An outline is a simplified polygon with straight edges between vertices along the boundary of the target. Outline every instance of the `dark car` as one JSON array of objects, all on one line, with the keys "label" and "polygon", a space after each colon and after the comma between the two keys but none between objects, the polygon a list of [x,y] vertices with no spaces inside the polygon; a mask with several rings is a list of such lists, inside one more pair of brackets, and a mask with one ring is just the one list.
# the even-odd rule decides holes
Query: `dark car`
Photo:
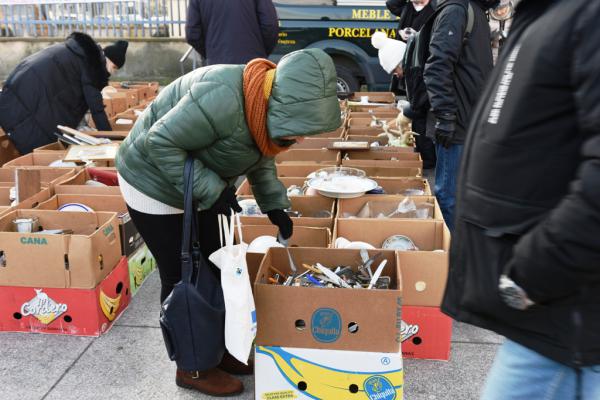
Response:
[{"label": "dark car", "polygon": [[374,32],[379,30],[387,33],[390,38],[397,38],[398,18],[388,11],[383,0],[367,1],[301,1],[275,1],[280,23],[279,42],[270,58],[276,61],[289,52],[306,48],[318,48],[324,50],[333,58],[338,75],[338,91],[346,92],[359,90],[365,84],[368,90],[389,90],[390,78],[379,64],[376,49],[372,47],[370,39]]}]

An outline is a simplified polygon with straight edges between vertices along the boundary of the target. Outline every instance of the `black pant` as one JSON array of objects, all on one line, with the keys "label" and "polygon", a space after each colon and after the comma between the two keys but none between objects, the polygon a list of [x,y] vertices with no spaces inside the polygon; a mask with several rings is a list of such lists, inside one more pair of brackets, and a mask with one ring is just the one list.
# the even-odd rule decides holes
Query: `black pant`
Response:
[{"label": "black pant", "polygon": [[420,135],[415,135],[415,144],[416,150],[420,153],[423,160],[423,168],[428,169],[435,168],[437,158],[434,144],[431,138],[426,136],[426,118],[414,118],[412,122],[412,130]]},{"label": "black pant", "polygon": [[[160,299],[162,303],[171,292],[175,284],[181,280],[181,257],[183,214],[163,215],[155,215],[138,212],[128,206],[129,213],[135,225],[157,262],[161,283],[161,290]],[[208,256],[220,248],[218,233],[218,219],[216,213],[202,211],[198,213],[200,249],[215,275],[220,278],[220,270],[208,261]]]}]

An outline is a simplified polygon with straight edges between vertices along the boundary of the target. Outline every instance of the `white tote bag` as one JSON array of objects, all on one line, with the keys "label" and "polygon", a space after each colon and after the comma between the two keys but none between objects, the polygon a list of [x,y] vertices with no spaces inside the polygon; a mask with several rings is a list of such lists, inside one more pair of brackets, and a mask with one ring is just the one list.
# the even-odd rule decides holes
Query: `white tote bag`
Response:
[{"label": "white tote bag", "polygon": [[[219,215],[219,232],[222,248],[210,255],[209,260],[221,269],[221,281],[225,303],[225,344],[228,351],[238,360],[246,364],[248,360],[256,333],[256,313],[246,261],[246,254],[248,245],[243,243],[239,215],[232,213],[230,221],[223,215]],[[234,235],[236,222],[240,241],[239,245],[234,245]],[[225,237],[225,244],[223,247],[223,237]]]}]

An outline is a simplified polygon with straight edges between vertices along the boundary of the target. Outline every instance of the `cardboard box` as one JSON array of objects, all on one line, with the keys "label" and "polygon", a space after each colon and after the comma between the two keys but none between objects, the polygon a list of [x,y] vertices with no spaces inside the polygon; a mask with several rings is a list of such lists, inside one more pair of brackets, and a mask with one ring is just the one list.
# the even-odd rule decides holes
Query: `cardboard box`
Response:
[{"label": "cardboard box", "polygon": [[[405,167],[401,166],[395,167],[373,166],[361,165],[355,167],[365,172],[367,176],[373,177],[376,180],[381,177],[386,178],[406,178],[408,177],[413,178],[421,176],[421,168],[411,167]],[[345,166],[351,166],[350,164]]]},{"label": "cardboard box", "polygon": [[130,132],[133,127],[137,118],[134,114],[120,115],[119,114],[109,120],[111,127],[114,131],[119,131]]},{"label": "cardboard box", "polygon": [[378,118],[396,118],[400,111],[394,108],[381,108],[380,106],[376,113],[363,112],[359,111],[352,111],[350,114],[350,118],[371,118],[372,115],[374,115]]},{"label": "cardboard box", "polygon": [[395,103],[395,96],[393,92],[355,92],[350,99],[352,101],[361,101],[361,97],[368,97],[368,101],[372,103],[389,103],[391,107],[391,103]]},{"label": "cardboard box", "polygon": [[255,400],[309,399],[344,400],[348,399],[381,400],[403,400],[404,374],[401,354],[396,353],[365,352],[333,350],[322,350],[267,346],[257,346],[255,352]]},{"label": "cardboard box", "polygon": [[347,151],[343,154],[345,159],[354,160],[391,160],[395,159],[402,160],[422,160],[420,153],[416,152],[413,147],[376,147],[366,151]]},{"label": "cardboard box", "polygon": [[[335,200],[333,199],[320,196],[295,196],[297,197],[289,197],[292,205],[292,210],[298,211],[303,215],[300,217],[293,217],[291,218],[295,226],[318,227],[333,229],[333,223]],[[241,224],[252,225],[272,225],[266,214],[261,216],[240,216]],[[331,218],[327,217],[313,217],[316,213],[324,210],[331,212]]]},{"label": "cardboard box", "polygon": [[449,263],[448,252],[429,252],[425,251],[409,252],[404,252],[398,251],[397,256],[402,275],[403,287],[403,306],[413,306],[440,307],[442,302],[447,280]]},{"label": "cardboard box", "polygon": [[[383,251],[379,261],[388,260],[381,276],[391,276],[392,288],[388,290],[377,290],[299,287],[267,284],[268,278],[274,275],[273,267],[287,274],[291,273],[287,252],[282,248],[271,248],[264,258],[255,281],[255,298],[258,326],[256,341],[257,345],[287,346],[291,347],[396,353],[400,351],[400,328],[402,285],[400,271],[394,251]],[[289,248],[290,254],[298,268],[304,263],[311,265],[318,262],[325,266],[336,266],[343,265],[356,268],[361,259],[359,250],[322,249],[312,248]],[[379,251],[368,251],[371,256]]]},{"label": "cardboard box", "polygon": [[329,163],[318,164],[316,163],[298,163],[286,162],[284,163],[280,163],[276,165],[278,177],[300,177],[304,178],[313,172],[323,168],[333,167],[337,165]]},{"label": "cardboard box", "polygon": [[[368,142],[370,146],[372,143],[376,142],[378,143],[380,147],[386,146],[389,142],[389,140],[387,136],[381,136],[381,137],[370,135],[350,135],[346,137],[347,142],[348,141],[357,141]],[[372,146],[371,149],[375,149]]]},{"label": "cardboard box", "polygon": [[33,150],[34,153],[36,153],[48,151],[63,151],[67,150],[67,148],[62,142],[58,141],[52,143],[42,146],[41,146]]},{"label": "cardboard box", "polygon": [[362,136],[367,136],[376,137],[380,134],[384,132],[382,128],[378,127],[350,127],[347,131],[347,137]]},{"label": "cardboard box", "polygon": [[[3,265],[0,269],[0,285],[9,286],[27,286],[65,288],[93,288],[109,274],[117,263],[121,256],[120,239],[118,235],[118,225],[116,213],[103,212],[93,213],[64,212],[41,210],[15,210],[0,218],[0,254],[4,254]],[[72,229],[74,234],[17,233],[13,231],[13,219],[18,218],[38,217],[41,229]]]},{"label": "cardboard box", "polygon": [[131,293],[129,286],[127,263],[126,258],[121,258],[110,274],[95,287],[90,289],[60,289],[41,286],[21,287],[0,287],[0,331],[22,332],[73,335],[78,336],[99,336],[106,333],[130,303]]},{"label": "cardboard box", "polygon": [[[55,186],[54,191],[57,194],[83,194],[106,195],[116,195],[120,196],[121,192],[119,186],[94,186],[84,184],[88,181],[93,179],[87,170],[83,169],[70,178]],[[112,171],[117,169],[111,168]]]},{"label": "cardboard box", "polygon": [[128,262],[129,278],[132,296],[135,295],[146,279],[156,268],[156,261],[146,245],[144,243],[136,252],[128,257]]},{"label": "cardboard box", "polygon": [[[383,195],[377,195],[377,197],[371,196],[367,196],[351,199],[340,199],[338,202],[337,219],[351,219],[368,220],[372,218],[381,219],[377,217],[380,214],[388,215],[396,210],[401,202],[408,198],[414,202],[418,208],[420,204],[426,203],[430,209],[429,218],[426,220],[435,220],[444,221],[443,216],[436,199],[434,196],[405,196]],[[371,216],[358,218],[357,215],[368,202]],[[396,214],[392,220],[399,220],[403,219],[402,214]]]},{"label": "cardboard box", "polygon": [[449,360],[450,355],[452,328],[452,319],[441,312],[439,308],[435,307],[426,307],[404,306],[402,310],[402,354],[404,358],[409,358],[437,360],[441,360],[445,361]]},{"label": "cardboard box", "polygon": [[[3,168],[14,168],[24,166],[48,167],[53,161],[62,160],[66,156],[67,152],[65,149],[61,151],[52,151],[36,152],[27,154],[14,159],[4,164]],[[75,167],[63,167],[66,168],[72,169]],[[60,166],[55,168],[61,168]]]},{"label": "cardboard box", "polygon": [[[316,247],[327,248],[331,242],[331,231],[327,228],[318,228],[302,226],[294,226],[293,234],[289,241],[289,245],[292,247]],[[246,225],[242,224],[242,235],[245,243],[249,244],[255,239],[260,236],[271,236],[276,237],[279,229],[273,225]],[[236,231],[236,239],[239,239]]]},{"label": "cardboard box", "polygon": [[348,160],[344,159],[342,162],[342,166],[346,166],[351,167],[358,168],[362,169],[363,167],[400,168],[416,168],[421,169],[423,164],[422,160]]},{"label": "cardboard box", "polygon": [[[376,126],[371,126],[374,121],[372,117],[368,117],[364,118],[356,117],[353,113],[349,120],[349,125],[350,129],[359,128],[376,128],[381,130],[379,131],[383,131],[383,129]],[[396,116],[390,116],[384,117],[380,115],[378,117],[377,113],[373,113],[379,121],[386,121],[391,128],[395,128],[395,124]]]},{"label": "cardboard box", "polygon": [[142,238],[130,217],[126,204],[122,196],[118,195],[72,194],[57,194],[36,207],[43,210],[56,210],[65,204],[74,203],[80,203],[85,205],[97,212],[116,212],[119,223],[119,232],[121,244],[121,254],[127,256],[132,254],[141,247],[144,243]]},{"label": "cardboard box", "polygon": [[[251,284],[255,281],[257,274],[263,259],[265,255],[260,253],[246,253],[246,259],[248,270],[249,277]],[[254,294],[254,285],[252,285],[252,290]]]},{"label": "cardboard box", "polygon": [[[40,180],[43,188],[52,187],[66,180],[75,175],[76,169],[74,168],[34,168],[40,172]],[[11,187],[15,186],[15,180],[16,172],[14,168],[0,168],[0,186],[7,186]],[[18,167],[20,168],[26,169],[29,167]]]},{"label": "cardboard box", "polygon": [[20,156],[20,154],[8,137],[4,133],[0,128],[0,167],[6,163]]},{"label": "cardboard box", "polygon": [[14,206],[11,206],[10,196],[9,198],[10,188],[8,187],[0,187],[0,216],[12,211],[19,209],[30,209],[34,208],[39,204],[44,201],[48,200],[51,196],[51,190],[48,188],[43,189],[34,195],[28,198],[22,200]]},{"label": "cardboard box", "polygon": [[373,104],[368,105],[356,104],[349,104],[349,109],[350,107],[351,112],[366,112],[373,111],[374,113],[378,113],[380,109],[381,110],[396,110],[396,109],[395,105],[391,104],[386,104],[382,105],[378,104],[377,105]]},{"label": "cardboard box", "polygon": [[305,162],[314,163],[322,163],[336,165],[340,165],[341,156],[339,151],[335,151],[324,149],[294,149],[277,154],[275,158],[276,163],[292,162],[295,163]]},{"label": "cardboard box", "polygon": [[[290,177],[292,178],[284,177],[278,178],[285,187],[288,188],[293,185],[300,186],[298,187],[303,187],[308,178],[302,177]],[[248,180],[244,178],[244,180],[237,190],[235,195],[242,196],[252,196],[253,194],[251,187]],[[313,195],[314,197],[319,195]],[[288,197],[294,197],[293,195]]]},{"label": "cardboard box", "polygon": [[292,146],[292,150],[303,149],[326,149],[334,143],[343,140],[340,138],[324,138],[306,137],[305,140],[300,143],[295,144]]},{"label": "cardboard box", "polygon": [[127,105],[127,109],[131,108],[139,104],[139,98],[137,90],[126,89],[122,88],[116,88],[118,93],[122,93],[125,94]]},{"label": "cardboard box", "polygon": [[15,209],[33,209],[37,207],[41,203],[48,200],[52,195],[52,188],[45,188],[33,196],[26,199],[22,200],[13,208]]},{"label": "cardboard box", "polygon": [[341,125],[343,126],[334,131],[327,132],[321,133],[317,135],[312,135],[309,137],[314,138],[343,138],[345,134],[345,129],[343,125]]},{"label": "cardboard box", "polygon": [[420,251],[449,250],[450,238],[450,233],[444,222],[437,220],[385,219],[336,219],[336,225],[334,231],[334,242],[338,237],[343,237],[351,241],[360,241],[368,243],[379,249],[388,237],[399,234],[407,236],[413,241]]},{"label": "cardboard box", "polygon": [[115,115],[128,109],[128,101],[126,93],[115,92],[117,93],[107,93],[103,94],[103,100],[105,104],[110,102],[112,109],[112,113],[111,114]]},{"label": "cardboard box", "polygon": [[[425,196],[431,196],[432,192],[429,184],[426,179],[405,177],[403,178],[378,177],[373,179],[377,180],[378,185],[385,190],[386,195],[406,195],[406,191],[415,189],[423,191]],[[365,195],[370,198],[382,196],[380,195]]]}]

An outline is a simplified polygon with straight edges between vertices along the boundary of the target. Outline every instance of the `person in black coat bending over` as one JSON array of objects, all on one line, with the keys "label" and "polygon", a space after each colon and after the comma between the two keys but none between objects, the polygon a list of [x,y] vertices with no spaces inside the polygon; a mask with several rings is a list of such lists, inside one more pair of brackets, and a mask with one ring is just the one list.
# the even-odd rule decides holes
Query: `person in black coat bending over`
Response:
[{"label": "person in black coat bending over", "polygon": [[55,133],[57,124],[76,128],[89,109],[95,124],[99,130],[111,130],[104,108],[101,91],[107,85],[110,74],[124,65],[128,41],[119,41],[103,49],[87,34],[74,32],[62,43],[50,46],[24,59],[9,76],[0,95],[0,125],[16,148],[22,154],[30,153],[33,149],[56,141]]},{"label": "person in black coat bending over", "polygon": [[274,49],[277,43],[279,30],[277,13],[271,0],[190,0],[187,11],[186,30],[186,41],[203,57],[204,65],[227,64],[245,64],[256,58],[267,58]]}]

